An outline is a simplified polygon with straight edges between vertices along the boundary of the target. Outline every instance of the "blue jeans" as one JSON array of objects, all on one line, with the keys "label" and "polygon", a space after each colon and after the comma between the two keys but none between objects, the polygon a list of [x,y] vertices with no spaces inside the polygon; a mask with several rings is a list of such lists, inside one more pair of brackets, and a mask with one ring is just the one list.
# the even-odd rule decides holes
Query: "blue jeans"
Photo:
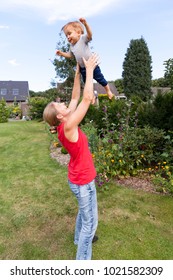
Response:
[{"label": "blue jeans", "polygon": [[78,246],[77,249],[76,260],[91,260],[92,254],[92,240],[96,231],[98,223],[98,217],[97,198],[95,184],[95,180],[93,180],[93,181],[85,185],[78,185],[74,184],[69,181],[69,185],[72,191],[75,195],[78,201],[79,208],[76,220],[75,234],[74,239],[74,243]]},{"label": "blue jeans", "polygon": [[[108,84],[107,80],[106,80],[101,72],[101,70],[99,66],[96,66],[95,70],[94,68],[93,78],[100,84],[104,87]],[[80,67],[80,72],[82,76],[83,81],[85,84],[86,78],[86,68],[84,67]]]}]

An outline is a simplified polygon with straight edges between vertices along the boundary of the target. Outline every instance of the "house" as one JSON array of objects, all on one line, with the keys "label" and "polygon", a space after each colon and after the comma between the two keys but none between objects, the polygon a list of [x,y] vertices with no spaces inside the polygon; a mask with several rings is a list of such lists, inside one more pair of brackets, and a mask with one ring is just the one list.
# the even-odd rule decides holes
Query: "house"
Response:
[{"label": "house", "polygon": [[158,93],[164,94],[171,91],[171,88],[169,87],[151,87],[151,91],[153,96],[155,97]]},{"label": "house", "polygon": [[[98,83],[94,83],[94,92],[97,92],[97,94],[106,94],[106,91],[103,86]],[[112,82],[110,82],[108,83],[111,91],[115,96],[118,96],[119,94],[116,88],[114,83]]]},{"label": "house", "polygon": [[[127,100],[127,98],[124,93],[119,94],[115,85],[113,82],[110,82],[108,83],[111,91],[114,95],[116,99],[120,99]],[[94,83],[94,89],[95,95],[104,94],[106,94],[106,92],[103,86],[102,86],[98,83]]]},{"label": "house", "polygon": [[0,99],[2,99],[2,98],[8,103],[13,103],[14,101],[18,103],[21,102],[25,102],[28,100],[29,96],[29,86],[27,81],[13,81],[9,80],[11,81],[0,81]]},{"label": "house", "polygon": [[28,106],[27,102],[29,97],[29,86],[28,81],[14,81],[11,80],[7,81],[0,81],[0,100],[3,99],[7,102],[6,103],[10,105],[14,103],[14,102],[18,104],[20,107],[22,111],[22,115],[25,116],[27,115],[28,111]]}]

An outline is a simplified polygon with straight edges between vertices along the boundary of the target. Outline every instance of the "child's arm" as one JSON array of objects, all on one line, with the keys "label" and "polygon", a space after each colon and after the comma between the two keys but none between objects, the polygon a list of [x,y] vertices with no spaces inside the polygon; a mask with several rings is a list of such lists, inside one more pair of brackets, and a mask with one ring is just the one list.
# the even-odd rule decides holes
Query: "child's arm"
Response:
[{"label": "child's arm", "polygon": [[62,56],[66,58],[72,58],[72,53],[70,52],[62,52],[61,50],[57,50],[56,53],[57,55]]},{"label": "child's arm", "polygon": [[88,40],[91,41],[92,39],[92,32],[90,27],[87,22],[84,18],[80,18],[79,20],[85,27],[87,34]]}]

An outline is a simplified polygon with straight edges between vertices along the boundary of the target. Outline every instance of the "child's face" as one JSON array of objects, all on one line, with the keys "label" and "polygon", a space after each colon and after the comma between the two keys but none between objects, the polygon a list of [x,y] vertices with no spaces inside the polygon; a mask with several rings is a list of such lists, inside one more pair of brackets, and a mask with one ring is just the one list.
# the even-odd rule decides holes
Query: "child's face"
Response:
[{"label": "child's face", "polygon": [[81,32],[80,31],[75,29],[71,26],[68,26],[64,31],[65,34],[67,38],[69,43],[73,45],[77,43],[81,35]]}]

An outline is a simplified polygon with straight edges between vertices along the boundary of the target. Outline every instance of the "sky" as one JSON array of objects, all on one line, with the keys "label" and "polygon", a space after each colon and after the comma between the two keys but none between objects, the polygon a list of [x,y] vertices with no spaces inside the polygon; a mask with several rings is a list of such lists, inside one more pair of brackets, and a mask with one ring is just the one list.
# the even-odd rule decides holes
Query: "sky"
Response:
[{"label": "sky", "polygon": [[124,59],[131,40],[144,38],[152,58],[152,78],[157,79],[163,77],[165,67],[163,62],[173,57],[173,0],[89,0],[85,1],[79,0],[11,0],[0,1],[0,80],[29,81],[29,90],[38,91],[44,91],[52,87],[50,82],[53,80],[60,81],[56,75],[55,69],[51,61],[55,59],[55,52],[61,29],[68,21],[78,20],[81,17],[85,17],[93,32],[93,41],[89,44],[93,47],[93,51],[99,54],[100,60],[100,66],[103,74],[108,81],[113,81],[122,77],[123,65]]}]

